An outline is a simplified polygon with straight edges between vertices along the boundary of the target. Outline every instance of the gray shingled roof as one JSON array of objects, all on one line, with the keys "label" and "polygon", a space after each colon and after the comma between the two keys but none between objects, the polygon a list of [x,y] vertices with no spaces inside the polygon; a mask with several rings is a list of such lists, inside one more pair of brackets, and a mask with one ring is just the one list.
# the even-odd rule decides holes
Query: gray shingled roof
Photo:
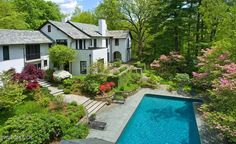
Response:
[{"label": "gray shingled roof", "polygon": [[21,44],[36,44],[47,43],[51,43],[53,42],[39,31],[23,30],[14,30],[4,29],[0,29],[0,45],[4,45]]},{"label": "gray shingled roof", "polygon": [[99,27],[95,25],[91,24],[87,24],[83,23],[71,22],[70,20],[70,23],[79,29],[83,31],[87,34],[94,37],[101,36],[101,34],[99,32]]},{"label": "gray shingled roof", "polygon": [[89,39],[91,38],[82,32],[78,30],[74,27],[68,23],[64,22],[49,21],[49,22],[65,33],[74,39]]},{"label": "gray shingled roof", "polygon": [[114,38],[127,38],[127,37],[129,34],[129,30],[111,30],[113,31],[108,31],[108,35],[110,35]]}]

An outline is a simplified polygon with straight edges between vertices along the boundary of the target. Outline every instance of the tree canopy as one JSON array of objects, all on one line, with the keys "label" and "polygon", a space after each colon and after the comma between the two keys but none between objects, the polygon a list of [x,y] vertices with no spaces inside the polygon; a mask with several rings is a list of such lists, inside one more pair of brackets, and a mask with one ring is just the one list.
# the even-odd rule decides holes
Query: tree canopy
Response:
[{"label": "tree canopy", "polygon": [[64,66],[64,64],[74,61],[76,57],[77,51],[71,48],[67,47],[63,45],[56,45],[51,48],[50,47],[49,54],[51,62],[55,65],[53,66],[55,66],[60,69],[62,69]]},{"label": "tree canopy", "polygon": [[9,29],[36,29],[47,20],[61,20],[62,15],[58,6],[54,3],[50,1],[38,0],[11,0],[13,1],[0,0],[0,28]]}]

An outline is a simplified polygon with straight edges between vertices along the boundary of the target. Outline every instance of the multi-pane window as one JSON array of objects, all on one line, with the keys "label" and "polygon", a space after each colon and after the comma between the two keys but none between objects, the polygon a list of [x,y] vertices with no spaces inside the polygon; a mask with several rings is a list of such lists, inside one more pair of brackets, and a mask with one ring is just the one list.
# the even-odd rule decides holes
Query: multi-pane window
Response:
[{"label": "multi-pane window", "polygon": [[9,54],[9,46],[3,46],[3,60],[6,61],[4,60],[9,60],[10,59]]},{"label": "multi-pane window", "polygon": [[40,57],[40,45],[38,44],[33,44],[31,45],[26,45],[26,60],[39,59]]},{"label": "multi-pane window", "polygon": [[80,73],[83,74],[87,74],[87,62],[85,61],[80,61]]},{"label": "multi-pane window", "polygon": [[64,45],[67,46],[67,40],[65,39],[58,39],[57,38],[56,43],[60,45]]},{"label": "multi-pane window", "polygon": [[115,39],[115,46],[119,46],[119,39]]}]

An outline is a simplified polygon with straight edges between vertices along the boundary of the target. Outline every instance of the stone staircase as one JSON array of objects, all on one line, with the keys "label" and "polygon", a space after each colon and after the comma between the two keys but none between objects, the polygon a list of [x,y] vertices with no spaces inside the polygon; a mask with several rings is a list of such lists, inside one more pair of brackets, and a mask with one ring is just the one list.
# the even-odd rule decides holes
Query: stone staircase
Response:
[{"label": "stone staircase", "polygon": [[82,104],[86,109],[86,110],[88,114],[88,116],[92,116],[91,115],[96,113],[97,112],[102,108],[105,106],[106,106],[107,102],[97,101],[89,99],[87,101]]},{"label": "stone staircase", "polygon": [[105,107],[107,103],[105,102],[92,100],[86,97],[77,95],[69,94],[64,94],[63,90],[58,89],[57,87],[53,87],[50,83],[43,80],[38,80],[38,83],[43,87],[45,87],[49,89],[50,90],[50,94],[54,95],[55,96],[60,95],[60,94],[64,96],[64,98],[65,102],[69,103],[73,101],[74,101],[78,104],[82,104],[85,108],[87,112],[88,116],[90,116],[95,113],[99,111],[101,108]]}]

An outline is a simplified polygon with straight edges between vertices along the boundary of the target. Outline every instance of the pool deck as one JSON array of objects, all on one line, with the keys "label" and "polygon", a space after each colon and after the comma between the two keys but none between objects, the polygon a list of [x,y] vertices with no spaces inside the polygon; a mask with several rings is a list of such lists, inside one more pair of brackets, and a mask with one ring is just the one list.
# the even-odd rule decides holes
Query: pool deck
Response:
[{"label": "pool deck", "polygon": [[113,104],[107,107],[106,107],[97,113],[96,118],[99,122],[100,121],[108,123],[104,131],[97,130],[91,129],[89,134],[87,138],[96,138],[105,140],[111,142],[115,143],[118,139],[130,118],[139,104],[145,94],[166,95],[175,97],[179,97],[188,98],[181,95],[179,95],[175,92],[169,92],[165,90],[157,89],[159,90],[154,90],[147,88],[143,88],[133,95],[127,98],[125,104]]}]

